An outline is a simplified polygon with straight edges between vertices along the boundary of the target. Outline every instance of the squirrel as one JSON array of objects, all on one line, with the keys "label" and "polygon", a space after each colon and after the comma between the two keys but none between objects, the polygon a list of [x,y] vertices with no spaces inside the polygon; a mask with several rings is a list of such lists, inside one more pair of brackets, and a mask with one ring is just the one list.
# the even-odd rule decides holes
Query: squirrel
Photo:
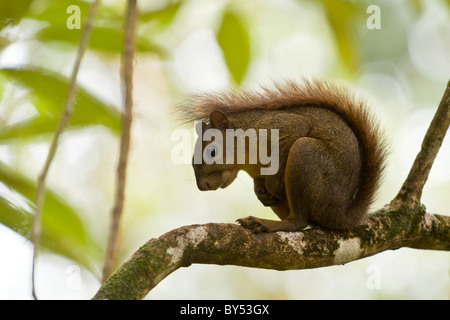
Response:
[{"label": "squirrel", "polygon": [[[252,216],[236,220],[239,224],[255,233],[302,230],[308,226],[345,231],[351,230],[363,223],[370,205],[379,186],[387,152],[380,128],[363,101],[351,97],[345,90],[330,82],[313,80],[301,84],[290,82],[275,84],[273,88],[264,88],[258,93],[249,91],[199,95],[191,98],[180,111],[185,121],[201,121],[197,127],[198,138],[195,145],[204,157],[192,162],[198,188],[203,191],[224,188],[232,183],[240,170],[244,170],[253,178],[255,194],[264,206],[270,206],[281,221],[263,219]],[[263,175],[260,169],[266,166],[259,160],[248,163],[251,145],[245,147],[245,162],[225,161],[227,150],[225,143],[229,129],[278,130],[278,170],[275,174]],[[204,141],[204,135],[210,128],[215,130],[214,141]],[[216,161],[206,163],[205,155]]]}]

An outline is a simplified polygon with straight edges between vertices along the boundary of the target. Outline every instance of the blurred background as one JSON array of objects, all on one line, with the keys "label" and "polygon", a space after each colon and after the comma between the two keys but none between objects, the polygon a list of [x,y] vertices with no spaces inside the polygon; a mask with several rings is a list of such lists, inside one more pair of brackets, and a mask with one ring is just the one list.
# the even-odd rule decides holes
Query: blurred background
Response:
[{"label": "blurred background", "polygon": [[[198,192],[191,165],[174,163],[174,129],[187,129],[194,140],[193,126],[179,126],[174,115],[177,105],[189,94],[235,87],[253,88],[279,81],[313,77],[338,81],[366,99],[383,126],[391,150],[384,180],[374,210],[388,203],[400,188],[420,147],[423,137],[443,94],[450,75],[450,33],[449,2],[442,0],[365,1],[347,0],[186,0],[182,1],[140,0],[134,80],[134,114],[120,257],[121,263],[146,241],[183,225],[233,221],[248,215],[276,219],[270,209],[264,208],[253,194],[253,183],[244,172],[228,189],[211,192]],[[119,72],[125,0],[103,0],[96,17],[89,47],[82,63],[74,115],[63,136],[49,174],[44,208],[42,248],[37,267],[37,294],[42,299],[90,299],[98,289],[111,212],[119,145],[121,94]],[[75,12],[66,10],[71,5],[78,5],[83,27],[90,2],[74,0],[17,0],[0,2],[0,261],[0,299],[30,299],[32,248],[29,237],[36,178],[42,168],[65,98],[81,30],[68,28]],[[340,266],[285,272],[229,266],[196,265],[178,270],[160,283],[146,298],[155,299],[450,299],[450,253],[401,248]],[[432,169],[421,199],[429,212],[450,215],[450,140],[447,136]]]}]

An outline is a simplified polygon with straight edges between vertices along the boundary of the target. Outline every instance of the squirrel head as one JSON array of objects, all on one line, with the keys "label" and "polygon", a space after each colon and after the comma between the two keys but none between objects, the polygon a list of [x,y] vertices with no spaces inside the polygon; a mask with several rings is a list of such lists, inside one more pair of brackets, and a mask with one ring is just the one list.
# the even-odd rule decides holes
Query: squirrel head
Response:
[{"label": "squirrel head", "polygon": [[199,122],[195,125],[198,136],[195,146],[194,156],[192,162],[198,188],[202,191],[213,190],[220,188],[225,188],[231,184],[236,177],[239,170],[234,163],[234,160],[230,165],[226,160],[226,129],[230,129],[230,123],[228,117],[221,111],[215,110],[210,115],[210,120],[208,124],[204,122]]}]

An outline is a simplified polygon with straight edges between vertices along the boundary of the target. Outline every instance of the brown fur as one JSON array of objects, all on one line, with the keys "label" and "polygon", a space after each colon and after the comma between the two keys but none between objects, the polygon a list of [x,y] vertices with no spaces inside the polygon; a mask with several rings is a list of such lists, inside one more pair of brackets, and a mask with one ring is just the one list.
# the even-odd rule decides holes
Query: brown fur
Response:
[{"label": "brown fur", "polygon": [[[277,111],[309,108],[312,117],[316,109],[325,109],[333,112],[343,119],[359,142],[359,146],[355,146],[359,151],[360,159],[355,162],[355,171],[360,177],[355,188],[356,194],[351,189],[344,195],[353,199],[345,206],[346,215],[336,214],[328,207],[309,207],[309,212],[315,208],[319,211],[330,211],[320,216],[318,213],[315,220],[314,213],[309,214],[308,222],[331,228],[344,230],[351,229],[359,223],[373,201],[375,192],[378,189],[386,155],[386,149],[377,124],[368,111],[365,103],[350,96],[347,92],[328,82],[306,81],[302,86],[291,81],[281,85],[277,84],[274,89],[263,88],[259,93],[249,91],[238,93],[232,91],[220,94],[207,94],[192,97],[185,106],[180,108],[180,115],[185,122],[197,120],[206,121],[214,111],[220,111],[230,118],[231,126],[234,118],[236,123],[248,121],[255,122],[252,117],[245,117],[246,114],[256,114],[259,118],[260,112],[255,111]],[[338,145],[319,145],[321,140],[302,140],[304,143],[296,143],[299,147],[298,154],[305,154],[305,150],[331,153],[346,147],[345,143],[350,143],[337,123],[335,131],[328,121],[320,130],[327,130],[340,137],[329,143],[343,143],[342,147]],[[272,229],[272,221],[262,228],[255,227],[255,225],[265,224],[268,220],[251,217],[238,221],[243,225],[256,232],[299,229],[295,227],[287,227],[280,224]],[[266,190],[261,187],[264,183],[256,182],[260,177],[252,176],[255,180],[255,191],[262,202],[271,203],[265,197],[273,196],[269,182],[265,180]],[[309,191],[305,191],[306,197],[302,197],[304,203],[309,197],[313,199],[319,185],[315,186],[313,177],[307,182],[308,171],[303,171],[302,176],[295,178],[299,181],[304,179]],[[297,156],[290,154],[291,158],[289,167],[295,171],[295,164],[309,167],[310,173],[314,168],[315,163],[302,163],[306,158],[297,163]],[[290,175],[286,172],[286,191],[290,188],[306,188],[299,182],[289,181]],[[202,168],[194,166],[197,178],[207,175],[209,169],[205,168],[206,164],[201,164]],[[286,212],[278,213],[276,206],[271,206],[281,219],[291,223],[290,219]],[[290,207],[286,200],[279,207]],[[343,195],[338,194],[330,196],[337,199]],[[293,119],[289,126],[298,126]],[[316,195],[323,195],[325,190],[320,190]],[[291,199],[289,203],[291,207],[296,200]],[[286,163],[281,164],[284,173]],[[253,123],[249,123],[246,128],[251,128]],[[262,194],[257,194],[257,184],[259,190]],[[336,166],[345,166],[336,162]],[[269,191],[269,196],[263,193]],[[308,117],[307,111],[303,116]]]}]

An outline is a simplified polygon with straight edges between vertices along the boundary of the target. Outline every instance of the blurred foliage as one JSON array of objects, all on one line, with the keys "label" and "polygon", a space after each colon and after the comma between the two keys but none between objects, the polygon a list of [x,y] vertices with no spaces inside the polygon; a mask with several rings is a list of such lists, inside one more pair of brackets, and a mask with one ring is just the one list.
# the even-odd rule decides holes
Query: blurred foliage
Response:
[{"label": "blurred foliage", "polygon": [[[99,255],[100,249],[90,238],[76,212],[53,192],[47,189],[43,210],[42,223],[43,227],[41,245],[55,253],[63,255],[78,262],[91,271],[95,270],[93,263],[95,257]],[[31,230],[32,218],[32,214],[26,210],[15,205],[6,198],[0,197],[0,223],[4,224],[24,237],[29,238]],[[8,168],[0,162],[0,181],[19,194],[30,204],[32,204],[37,183]]]},{"label": "blurred foliage", "polygon": [[[28,138],[31,136],[54,132],[57,126],[61,113],[68,87],[69,79],[59,74],[39,68],[28,66],[14,69],[0,69],[0,73],[6,76],[10,81],[30,90],[28,97],[32,102],[39,114],[29,120],[21,122],[15,125],[3,127],[0,133],[0,143],[4,140],[17,138],[20,139]],[[71,129],[78,127],[83,127],[89,125],[102,125],[109,128],[115,133],[119,133],[120,129],[120,115],[113,105],[107,105],[99,100],[78,85],[77,92],[77,97],[73,115],[70,122]]]},{"label": "blurred foliage", "polygon": [[[69,78],[58,72],[47,69],[39,65],[24,65],[12,67],[0,67],[0,90],[1,104],[7,109],[13,109],[16,101],[4,93],[7,86],[21,89],[27,91],[25,99],[35,107],[36,114],[8,125],[7,114],[0,112],[0,145],[6,146],[24,142],[31,143],[41,141],[43,136],[48,142],[57,127],[68,89]],[[89,2],[77,0],[18,0],[13,2],[4,1],[0,2],[0,31],[13,28],[19,24],[22,19],[32,20],[42,26],[33,36],[33,40],[48,45],[59,43],[64,46],[52,46],[53,50],[65,50],[71,47],[74,55],[83,29],[67,29],[66,22],[71,13],[67,13],[67,8],[71,5],[77,5],[80,9],[80,17],[83,25],[89,9]],[[47,190],[44,201],[42,226],[43,230],[41,247],[74,260],[90,270],[95,271],[95,265],[103,256],[102,249],[92,238],[76,210],[51,190]],[[0,222],[24,237],[29,238],[32,218],[32,205],[36,188],[36,181],[22,175],[0,161],[0,182],[12,191],[21,196],[30,206],[23,209],[5,194],[0,194]],[[78,85],[74,111],[67,130],[75,130],[90,126],[99,125],[109,129],[116,135],[121,131],[120,113],[116,107],[100,100],[82,86]],[[122,50],[124,16],[122,10],[100,5],[95,21],[89,44],[88,50],[118,57]],[[158,10],[141,12],[140,23],[157,23],[161,26],[170,25],[182,2],[174,2]],[[136,46],[138,53],[152,53],[163,57],[164,49],[152,42],[152,37],[144,37],[138,34],[136,38]],[[8,32],[0,32],[0,52],[21,39],[8,37]]]},{"label": "blurred foliage", "polygon": [[[0,94],[2,94],[2,105],[13,104],[13,99],[3,94],[7,85],[13,84],[17,88],[26,89],[26,98],[35,108],[37,114],[8,126],[8,121],[0,119],[0,145],[13,145],[26,139],[31,143],[41,140],[43,135],[49,139],[56,129],[67,94],[69,78],[59,73],[37,66],[26,65],[17,67],[0,69]],[[40,246],[78,262],[89,270],[94,271],[94,262],[104,255],[99,246],[91,237],[75,209],[62,199],[53,190],[48,190],[45,196],[43,211],[43,234]],[[67,7],[74,4],[80,6],[81,20],[83,22],[88,10],[89,3],[82,1],[24,1],[18,0],[13,3],[5,1],[0,2],[0,28],[13,27],[23,18],[31,19],[38,22],[44,23],[45,27],[35,34],[34,39],[43,43],[58,41],[72,46],[74,53],[81,34],[81,30],[68,30],[66,26]],[[78,85],[74,112],[67,131],[94,125],[100,125],[110,129],[114,133],[120,133],[120,113],[116,107],[101,101],[84,88]],[[116,55],[121,54],[123,16],[108,8],[102,7],[100,11],[91,37],[89,49]],[[0,222],[25,237],[29,239],[32,216],[32,208],[21,208],[5,195],[0,195]],[[33,202],[37,182],[21,175],[0,162],[0,182],[29,202]],[[159,49],[148,40],[137,36],[137,49],[141,52],[155,52],[160,53]],[[4,45],[3,49],[15,42],[6,38],[8,33],[1,33],[0,44]]]},{"label": "blurred foliage", "polygon": [[[240,16],[229,10],[226,10],[223,17],[222,23],[217,35],[217,41],[223,52],[226,64],[234,80],[239,84],[242,82],[244,76],[248,66],[250,58],[250,49],[249,36]],[[239,47],[239,51],[235,49]]]},{"label": "blurred foliage", "polygon": [[[81,36],[82,29],[71,29],[69,33],[65,23],[70,14],[61,14],[61,11],[65,13],[67,8],[71,5],[77,5],[80,9],[81,22],[87,17],[89,6],[88,2],[65,0],[49,1],[45,10],[31,17],[35,19],[46,23],[47,27],[43,28],[36,36],[40,41],[45,42],[58,41],[77,46]],[[103,52],[120,53],[122,49],[123,36],[122,27],[124,22],[123,17],[112,10],[102,7],[101,8],[96,20],[96,24],[93,29],[90,38],[90,49]],[[136,38],[136,48],[138,52],[156,52],[161,53],[160,48],[150,42],[149,40],[138,35]]]},{"label": "blurred foliage", "polygon": [[366,18],[365,11],[367,5],[363,1],[353,2],[330,0],[319,0],[323,5],[326,16],[336,39],[336,45],[343,62],[350,71],[351,72],[355,72],[360,63],[360,53],[357,47],[356,37],[355,21],[360,21],[364,22]]},{"label": "blurred foliage", "polygon": [[161,9],[153,11],[141,12],[139,18],[139,22],[151,22],[155,23],[156,22],[162,25],[170,25],[172,22],[181,5],[181,1],[177,1],[179,2],[170,3],[165,7]]},{"label": "blurred foliage", "polygon": [[[6,94],[6,88],[11,85],[26,92],[25,100],[34,106],[37,114],[9,125],[0,108],[0,146],[16,145],[25,141],[29,143],[41,142],[43,138],[48,142],[57,125],[66,96],[69,79],[60,72],[46,69],[41,65],[25,65],[10,67],[0,66],[0,106],[15,107]],[[71,4],[80,7],[82,26],[88,11],[89,2],[77,0],[16,0],[0,2],[0,54],[10,46],[23,40],[18,37],[11,37],[7,31],[19,27],[21,20],[31,20],[41,27],[32,36],[32,41],[66,53],[68,47],[73,56],[81,34],[81,30],[66,28],[66,22],[69,15],[66,11]],[[47,190],[43,211],[43,236],[41,245],[45,248],[74,260],[93,270],[93,262],[102,257],[102,249],[93,239],[79,212],[58,195],[56,190]],[[363,37],[358,36],[355,25],[365,25],[366,10],[371,1],[309,0],[292,0],[298,4],[315,6],[324,16],[332,34],[340,65],[350,74],[355,73],[368,56],[364,50],[365,45]],[[254,45],[252,12],[240,6],[238,1],[229,1],[223,7],[215,27],[217,44],[222,51],[224,62],[234,82],[239,85],[244,82],[252,62]],[[177,23],[177,16],[188,1],[167,1],[161,7],[141,10],[136,41],[138,54],[151,54],[162,60],[169,58],[167,52],[173,49],[161,40],[172,25]],[[123,2],[117,1],[117,7],[101,5],[96,18],[88,49],[90,54],[98,55],[102,59],[118,59],[122,50],[124,11]],[[116,134],[120,131],[120,112],[117,107],[101,100],[79,84],[74,113],[67,131],[94,126],[101,126]],[[32,214],[30,208],[23,208],[5,195],[0,193],[0,222],[24,237],[29,237]],[[0,162],[0,183],[21,196],[32,207],[36,182]],[[419,13],[423,6],[422,1],[414,0],[410,5]],[[371,46],[369,51],[386,50],[377,43]],[[55,42],[64,46],[54,46]],[[403,29],[400,23],[396,28]]]},{"label": "blurred foliage", "polygon": [[0,30],[6,26],[16,24],[21,20],[25,13],[28,9],[32,1],[33,0],[16,0],[13,5],[8,1],[4,1],[0,2]]}]

